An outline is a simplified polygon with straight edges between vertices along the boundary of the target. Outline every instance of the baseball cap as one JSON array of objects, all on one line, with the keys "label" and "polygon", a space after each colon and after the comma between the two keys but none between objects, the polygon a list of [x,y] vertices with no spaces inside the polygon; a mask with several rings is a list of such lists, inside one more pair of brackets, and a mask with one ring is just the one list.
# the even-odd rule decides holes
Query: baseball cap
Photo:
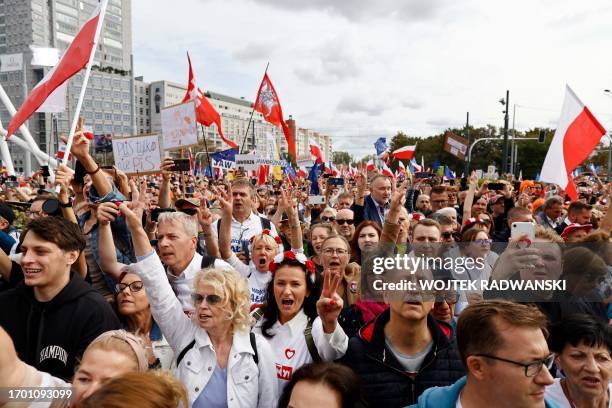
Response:
[{"label": "baseball cap", "polygon": [[588,234],[592,229],[592,225],[590,224],[585,224],[571,223],[564,229],[561,235],[564,239],[567,235],[575,231],[583,229],[584,231],[585,229]]},{"label": "baseball cap", "polygon": [[175,202],[175,207],[177,208],[181,207],[186,204],[192,205],[198,207],[200,207],[201,204],[199,199],[189,198],[181,198]]}]

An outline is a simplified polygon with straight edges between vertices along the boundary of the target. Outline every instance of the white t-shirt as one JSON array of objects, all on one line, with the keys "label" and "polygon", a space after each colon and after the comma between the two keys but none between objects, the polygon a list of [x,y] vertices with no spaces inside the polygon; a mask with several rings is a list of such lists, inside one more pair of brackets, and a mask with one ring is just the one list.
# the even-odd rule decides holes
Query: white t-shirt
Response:
[{"label": "white t-shirt", "polygon": [[268,284],[272,278],[272,273],[268,271],[264,273],[258,271],[254,264],[251,261],[248,266],[242,262],[233,252],[231,257],[227,259],[227,262],[244,277],[248,280],[251,293],[250,299],[251,301],[251,305],[261,305],[266,303],[266,293]]},{"label": "white t-shirt", "polygon": [[[562,408],[572,408],[567,398],[564,393],[560,382],[561,380],[560,378],[556,378],[553,384],[545,388],[545,396],[547,400],[554,403],[557,407]],[[612,397],[612,383],[608,383],[608,392]],[[611,397],[608,406],[610,408],[612,408],[612,399]]]},{"label": "white t-shirt", "polygon": [[[231,248],[234,253],[242,251],[243,243],[248,245],[250,238],[258,234],[261,234],[263,230],[261,217],[252,212],[248,219],[241,223],[237,221],[232,217],[231,230]],[[213,233],[218,240],[218,225],[219,219],[213,223],[212,227]],[[270,230],[273,236],[278,235],[275,227],[273,223],[270,224]]]}]

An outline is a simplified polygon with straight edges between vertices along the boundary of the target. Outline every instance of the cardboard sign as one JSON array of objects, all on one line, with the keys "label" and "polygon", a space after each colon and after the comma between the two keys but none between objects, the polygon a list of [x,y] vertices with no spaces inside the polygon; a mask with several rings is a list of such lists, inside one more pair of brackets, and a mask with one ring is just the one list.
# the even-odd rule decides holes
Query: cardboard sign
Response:
[{"label": "cardboard sign", "polygon": [[468,142],[465,138],[458,136],[451,132],[445,132],[444,143],[443,149],[447,152],[456,157],[462,160],[465,160],[465,155],[467,154]]},{"label": "cardboard sign", "polygon": [[161,152],[158,135],[149,135],[147,136],[142,136],[123,138],[114,138],[112,141],[113,154],[116,167],[127,174],[139,174],[156,173],[160,171],[161,165]]},{"label": "cardboard sign", "polygon": [[161,110],[161,122],[164,150],[178,149],[187,147],[197,145],[198,141],[198,135],[194,101],[190,101],[183,104],[180,104],[165,108]]},{"label": "cardboard sign", "polygon": [[296,163],[297,163],[298,167],[311,167],[314,165],[314,161],[311,156],[312,155],[308,155],[304,156],[298,156]]}]

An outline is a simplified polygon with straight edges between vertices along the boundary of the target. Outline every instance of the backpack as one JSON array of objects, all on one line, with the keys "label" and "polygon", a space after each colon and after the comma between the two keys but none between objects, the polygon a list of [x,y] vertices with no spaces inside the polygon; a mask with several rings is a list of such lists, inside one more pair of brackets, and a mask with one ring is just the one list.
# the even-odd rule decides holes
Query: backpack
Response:
[{"label": "backpack", "polygon": [[[250,332],[250,341],[254,354],[253,358],[255,363],[258,365],[259,360],[258,357],[258,350],[256,344],[256,340],[254,332]],[[194,339],[180,352],[176,360],[177,364],[177,368],[180,364],[180,363],[188,351],[194,347],[195,343],[195,339]]]},{"label": "backpack", "polygon": [[[306,327],[303,332],[305,340],[308,350],[313,362],[318,362],[322,361],[315,344],[314,339],[312,335],[312,329],[313,319],[309,318]],[[260,307],[254,310],[251,315],[257,322],[263,315],[263,308]]]}]

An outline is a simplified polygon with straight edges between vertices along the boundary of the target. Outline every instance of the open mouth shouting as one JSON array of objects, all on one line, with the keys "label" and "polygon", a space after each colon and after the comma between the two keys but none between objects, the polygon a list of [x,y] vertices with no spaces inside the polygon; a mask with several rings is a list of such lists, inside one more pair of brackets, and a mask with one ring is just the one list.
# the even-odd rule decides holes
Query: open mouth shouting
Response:
[{"label": "open mouth shouting", "polygon": [[285,299],[281,299],[281,310],[286,311],[291,311],[295,303],[294,299],[286,298]]}]

